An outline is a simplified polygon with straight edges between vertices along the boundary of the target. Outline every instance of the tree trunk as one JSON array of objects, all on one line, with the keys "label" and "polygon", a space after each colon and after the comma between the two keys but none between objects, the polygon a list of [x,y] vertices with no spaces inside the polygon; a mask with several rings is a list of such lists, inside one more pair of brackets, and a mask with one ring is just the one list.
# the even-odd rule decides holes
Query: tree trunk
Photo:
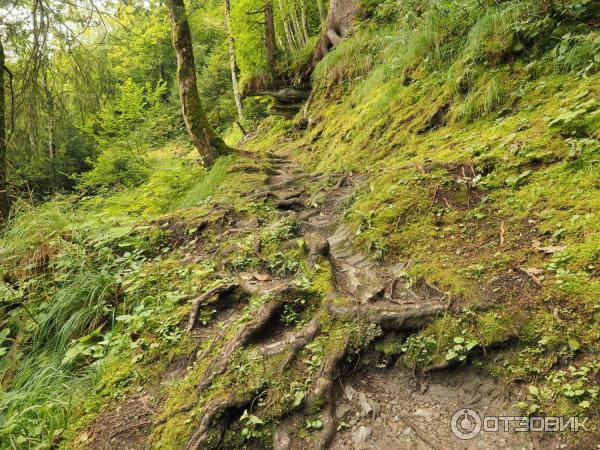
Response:
[{"label": "tree trunk", "polygon": [[7,143],[6,140],[6,123],[5,119],[6,115],[5,106],[5,84],[4,80],[5,64],[5,56],[3,44],[0,39],[0,219],[7,218],[9,211],[9,202],[7,189],[6,156]]},{"label": "tree trunk", "polygon": [[167,5],[171,21],[173,36],[173,45],[177,58],[177,77],[183,116],[188,133],[193,143],[203,158],[206,166],[211,166],[216,158],[228,152],[228,148],[211,126],[203,109],[198,92],[191,33],[183,0],[167,0]]},{"label": "tree trunk", "polygon": [[235,56],[235,43],[231,26],[230,7],[230,0],[225,0],[225,9],[228,38],[228,42],[230,61],[231,76],[233,92],[234,97],[239,120],[244,121],[242,102],[238,84],[237,73],[237,66]]},{"label": "tree trunk", "polygon": [[317,7],[318,9],[321,26],[325,26],[324,25],[326,21],[326,15],[325,10],[322,3],[322,0],[316,0]]},{"label": "tree trunk", "polygon": [[360,0],[330,0],[330,4],[326,22],[315,51],[314,62],[320,61],[330,49],[336,46],[348,34],[354,29],[354,21],[360,11]]},{"label": "tree trunk", "polygon": [[305,0],[300,0],[300,6],[301,18],[302,28],[305,40],[307,43],[310,37],[307,21],[307,16],[306,9]]},{"label": "tree trunk", "polygon": [[291,33],[289,25],[283,5],[283,1],[282,0],[278,0],[279,10],[283,21],[284,29],[285,34],[288,45],[290,52],[294,50],[295,46],[291,36]]},{"label": "tree trunk", "polygon": [[275,53],[276,49],[275,36],[275,29],[273,7],[272,1],[267,1],[265,5],[265,42],[266,48],[267,64],[269,69],[273,74],[275,71]]},{"label": "tree trunk", "polygon": [[303,35],[299,20],[298,19],[297,12],[294,7],[294,9],[291,13],[292,21],[294,25],[294,26],[298,44],[299,42],[299,47],[302,47],[306,42]]},{"label": "tree trunk", "polygon": [[55,132],[54,107],[54,99],[48,83],[48,78],[46,73],[44,73],[43,80],[43,85],[46,97],[46,102],[48,118],[47,131],[48,129],[48,156],[51,162],[55,157],[56,153]]}]

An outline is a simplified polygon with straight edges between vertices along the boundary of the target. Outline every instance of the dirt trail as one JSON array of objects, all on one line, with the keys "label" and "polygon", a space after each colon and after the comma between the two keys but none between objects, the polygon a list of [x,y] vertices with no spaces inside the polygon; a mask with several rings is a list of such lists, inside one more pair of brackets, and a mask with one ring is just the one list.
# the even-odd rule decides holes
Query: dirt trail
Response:
[{"label": "dirt trail", "polygon": [[[213,296],[200,299],[216,309],[219,324],[200,329],[194,326],[197,320],[192,314],[188,328],[197,341],[211,340],[210,351],[217,346],[221,349],[197,382],[199,395],[211,386],[213,380],[225,372],[233,355],[239,349],[253,344],[264,358],[284,354],[281,370],[292,367],[298,355],[321,331],[321,316],[327,315],[337,318],[357,318],[379,326],[384,331],[402,339],[447,310],[448,300],[443,292],[428,283],[411,287],[401,276],[403,266],[385,267],[376,264],[354,247],[354,233],[340,222],[347,199],[361,186],[362,177],[350,174],[308,174],[290,157],[270,154],[266,156],[270,164],[270,176],[264,189],[250,194],[249,201],[270,201],[280,212],[281,216],[292,215],[300,222],[300,237],[309,245],[308,264],[327,257],[333,269],[334,298],[322,299],[321,307],[301,330],[285,329],[275,324],[282,304],[298,295],[290,279],[235,273],[226,274],[234,282]],[[507,394],[507,389],[467,368],[431,373],[425,377],[416,377],[402,368],[385,368],[378,353],[368,352],[360,357],[358,366],[348,368],[344,362],[350,345],[347,337],[337,348],[325,355],[308,391],[306,403],[322,405],[323,427],[316,439],[311,440],[310,448],[439,449],[475,449],[492,448],[515,449],[557,448],[552,436],[542,436],[531,433],[484,433],[470,441],[460,441],[450,432],[450,419],[457,410],[468,407],[485,414],[515,415],[511,408],[519,392]],[[189,450],[205,448],[209,440],[222,435],[231,422],[239,421],[237,414],[255,401],[252,397],[243,398],[226,393],[210,400],[203,408],[195,430],[184,447]],[[99,423],[109,418],[112,424],[122,409],[130,417],[136,414],[126,407],[100,416],[88,429],[84,435],[98,437],[85,448],[137,449],[147,448],[144,431],[150,430],[147,407],[139,429],[109,430]],[[293,410],[282,418],[274,436],[274,448],[278,450],[307,448],[307,442],[298,429],[304,426],[305,410]],[[271,299],[258,308],[251,319],[241,324],[236,320],[246,299],[257,294],[271,294]],[[259,234],[259,223],[246,220],[233,223],[224,231],[220,251],[224,253],[228,239],[240,231]],[[183,379],[190,371],[179,366],[175,376]],[[196,359],[204,361],[212,352],[206,351]],[[184,414],[192,408],[191,404],[179,413]]]}]

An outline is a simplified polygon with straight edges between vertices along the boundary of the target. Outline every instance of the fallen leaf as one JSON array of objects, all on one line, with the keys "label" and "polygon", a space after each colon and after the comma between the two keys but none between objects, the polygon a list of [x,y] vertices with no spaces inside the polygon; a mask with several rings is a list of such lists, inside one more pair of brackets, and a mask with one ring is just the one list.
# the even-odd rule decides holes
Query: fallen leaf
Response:
[{"label": "fallen leaf", "polygon": [[544,269],[534,268],[527,268],[521,267],[518,269],[527,275],[528,275],[533,282],[538,286],[542,286],[541,280],[537,277],[544,273]]}]

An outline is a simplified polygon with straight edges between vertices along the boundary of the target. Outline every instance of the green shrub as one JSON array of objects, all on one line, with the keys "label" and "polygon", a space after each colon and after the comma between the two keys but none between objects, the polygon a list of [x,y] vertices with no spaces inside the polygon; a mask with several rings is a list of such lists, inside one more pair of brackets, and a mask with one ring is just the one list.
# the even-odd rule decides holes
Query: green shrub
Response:
[{"label": "green shrub", "polygon": [[89,190],[96,192],[109,189],[113,189],[117,187],[135,187],[140,185],[146,181],[149,177],[150,173],[148,165],[144,158],[127,150],[114,148],[105,150],[93,164],[93,169],[81,176],[79,185],[82,189]]}]

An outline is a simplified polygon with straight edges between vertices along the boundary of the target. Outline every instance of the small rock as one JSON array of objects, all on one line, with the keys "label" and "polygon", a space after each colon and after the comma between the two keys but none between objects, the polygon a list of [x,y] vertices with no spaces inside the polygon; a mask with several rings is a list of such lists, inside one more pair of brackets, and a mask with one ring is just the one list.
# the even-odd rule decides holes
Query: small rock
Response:
[{"label": "small rock", "polygon": [[376,401],[371,399],[367,399],[367,400],[370,405],[373,412],[373,418],[377,417],[380,413],[381,408],[380,407],[380,406]]},{"label": "small rock", "polygon": [[277,429],[274,434],[273,441],[273,450],[288,450],[291,444],[291,440],[288,434],[285,430],[281,429]]},{"label": "small rock", "polygon": [[354,432],[353,433],[353,439],[355,444],[360,444],[364,443],[370,438],[372,433],[372,429],[368,427],[362,426],[361,426]]},{"label": "small rock", "polygon": [[344,389],[344,394],[348,401],[352,401],[356,392],[354,388],[351,387],[353,386],[347,385]]},{"label": "small rock", "polygon": [[262,282],[269,281],[270,279],[270,275],[267,273],[260,273],[256,272],[253,274],[253,278],[257,280]]},{"label": "small rock", "polygon": [[358,396],[359,400],[359,403],[362,410],[362,416],[366,416],[373,412],[373,409],[370,403],[367,398],[365,393],[361,391]]},{"label": "small rock", "polygon": [[410,435],[414,434],[414,432],[411,427],[407,427],[403,430],[402,434],[405,435]]},{"label": "small rock", "polygon": [[353,426],[355,426],[358,422],[359,421],[355,418],[353,418],[348,421],[348,425]]},{"label": "small rock", "polygon": [[415,411],[414,415],[421,417],[423,417],[426,421],[430,422],[433,418],[435,412],[430,409],[426,408],[420,408]]},{"label": "small rock", "polygon": [[351,409],[352,408],[348,405],[344,403],[340,403],[336,408],[335,415],[338,420],[340,420],[344,418]]}]

